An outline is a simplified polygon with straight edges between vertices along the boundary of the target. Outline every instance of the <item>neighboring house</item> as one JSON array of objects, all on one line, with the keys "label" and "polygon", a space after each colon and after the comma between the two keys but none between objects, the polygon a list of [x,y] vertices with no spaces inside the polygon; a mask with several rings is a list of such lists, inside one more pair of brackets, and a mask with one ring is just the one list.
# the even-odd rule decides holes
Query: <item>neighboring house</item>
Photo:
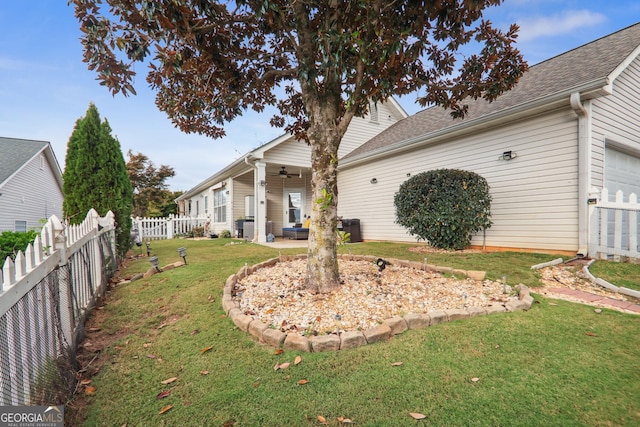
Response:
[{"label": "neighboring house", "polygon": [[42,225],[42,220],[47,220],[52,214],[62,218],[63,190],[62,173],[49,142],[0,137],[0,231],[26,231],[30,229],[39,229]]},{"label": "neighboring house", "polygon": [[[295,140],[291,135],[285,134],[255,149],[205,180],[176,199],[179,215],[202,216],[209,218],[208,233],[219,233],[227,229],[234,235],[264,242],[269,233],[282,237],[282,229],[303,223],[305,215],[311,215],[311,148],[304,142]],[[371,106],[371,112],[364,118],[353,119],[340,145],[339,156],[343,156],[356,148],[399,120],[406,118],[407,114],[395,100],[391,99],[387,102]],[[240,219],[249,219],[254,221],[236,221]]]},{"label": "neighboring house", "polygon": [[453,168],[474,171],[486,178],[491,188],[493,227],[473,237],[472,244],[506,248],[572,251],[580,255],[588,255],[588,206],[591,189],[605,187],[613,194],[620,189],[627,195],[633,192],[640,195],[640,24],[636,24],[531,67],[514,89],[504,94],[492,103],[469,100],[469,115],[463,120],[453,120],[448,112],[438,107],[428,108],[393,125],[341,159],[339,170],[339,215],[360,219],[362,237],[367,240],[416,241],[405,229],[395,223],[394,195],[409,176],[432,169]]}]

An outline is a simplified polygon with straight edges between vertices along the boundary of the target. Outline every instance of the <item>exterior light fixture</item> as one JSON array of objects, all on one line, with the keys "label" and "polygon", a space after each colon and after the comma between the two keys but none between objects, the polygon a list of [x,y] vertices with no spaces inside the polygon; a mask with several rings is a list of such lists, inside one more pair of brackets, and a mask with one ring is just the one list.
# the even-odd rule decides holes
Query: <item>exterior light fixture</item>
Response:
[{"label": "exterior light fixture", "polygon": [[511,160],[516,158],[517,156],[517,154],[515,152],[511,151],[505,151],[500,155],[499,160]]},{"label": "exterior light fixture", "polygon": [[150,256],[151,251],[151,247],[150,242],[145,242],[147,252],[147,256]]},{"label": "exterior light fixture", "polygon": [[149,263],[154,267],[157,272],[159,272],[161,271],[159,267],[159,260],[157,256],[154,256],[149,258]]},{"label": "exterior light fixture", "polygon": [[183,260],[185,265],[187,264],[186,259],[186,253],[187,249],[185,247],[181,247],[176,250],[178,251],[180,258],[181,256]]}]

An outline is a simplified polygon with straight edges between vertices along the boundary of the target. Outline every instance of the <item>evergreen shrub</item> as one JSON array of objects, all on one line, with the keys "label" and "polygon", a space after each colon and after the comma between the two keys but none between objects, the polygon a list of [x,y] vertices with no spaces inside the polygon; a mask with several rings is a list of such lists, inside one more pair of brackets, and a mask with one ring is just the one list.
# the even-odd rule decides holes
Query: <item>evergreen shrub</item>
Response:
[{"label": "evergreen shrub", "polygon": [[408,229],[409,233],[437,248],[459,250],[469,246],[473,234],[492,226],[490,209],[491,201],[488,183],[483,177],[474,172],[455,169],[439,169],[421,173],[413,176],[402,184],[393,199],[396,210],[396,222]]}]

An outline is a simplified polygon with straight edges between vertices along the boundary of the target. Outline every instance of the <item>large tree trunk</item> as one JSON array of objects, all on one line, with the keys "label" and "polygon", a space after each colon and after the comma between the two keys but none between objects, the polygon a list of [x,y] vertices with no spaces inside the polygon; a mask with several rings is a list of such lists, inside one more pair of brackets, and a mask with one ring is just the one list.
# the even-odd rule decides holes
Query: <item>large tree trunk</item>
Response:
[{"label": "large tree trunk", "polygon": [[[338,193],[337,184],[338,148],[342,136],[335,126],[321,126],[315,125],[310,130],[312,177],[312,220],[309,232],[307,288],[315,293],[328,293],[340,286],[340,279],[337,258],[337,243],[336,239],[337,225],[337,199]],[[335,122],[335,118],[324,123]]]}]

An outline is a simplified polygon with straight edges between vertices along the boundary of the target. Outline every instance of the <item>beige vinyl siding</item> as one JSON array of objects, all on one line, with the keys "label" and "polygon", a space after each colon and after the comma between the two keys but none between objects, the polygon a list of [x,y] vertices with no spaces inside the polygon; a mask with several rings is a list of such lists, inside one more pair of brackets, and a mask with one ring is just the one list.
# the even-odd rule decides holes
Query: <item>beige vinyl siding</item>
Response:
[{"label": "beige vinyl siding", "polygon": [[[363,239],[410,241],[416,240],[395,223],[394,194],[407,176],[433,169],[454,168],[474,171],[486,178],[491,188],[493,227],[487,230],[486,245],[538,249],[575,250],[577,245],[577,118],[570,110],[566,109],[463,137],[455,140],[408,151],[355,167],[348,167],[340,172],[339,214],[346,218],[360,218]],[[509,161],[498,159],[505,150],[517,153],[517,158]],[[482,236],[475,236],[472,243],[482,245]],[[373,176],[378,180],[377,184],[369,183]]]},{"label": "beige vinyl siding", "polygon": [[352,121],[340,144],[339,153],[339,159],[355,149],[401,119],[388,103],[377,103],[378,115],[378,121],[372,121],[369,114],[363,118],[355,117]]},{"label": "beige vinyl siding", "polygon": [[63,195],[50,165],[42,153],[32,159],[3,186],[0,190],[0,231],[14,231],[15,220],[27,221],[27,229],[41,228],[41,221],[55,214],[58,218],[63,219],[62,209]]},{"label": "beige vinyl siding", "polygon": [[602,188],[605,182],[604,169],[605,146],[609,145],[621,147],[626,150],[633,152],[635,156],[640,156],[640,59],[636,58],[618,77],[613,83],[613,91],[611,95],[594,100],[592,113],[593,117],[592,186]]},{"label": "beige vinyl siding", "polygon": [[[393,124],[398,120],[397,113],[392,111],[389,104],[378,104],[378,121],[376,122],[370,120],[368,116],[364,118],[354,117],[340,144],[338,155],[339,159],[344,156]],[[311,155],[310,147],[304,142],[290,138],[290,139],[266,151],[265,156],[265,160],[272,164],[279,164],[289,166],[308,167],[310,163]],[[289,173],[296,173],[298,172],[290,167]]]}]

